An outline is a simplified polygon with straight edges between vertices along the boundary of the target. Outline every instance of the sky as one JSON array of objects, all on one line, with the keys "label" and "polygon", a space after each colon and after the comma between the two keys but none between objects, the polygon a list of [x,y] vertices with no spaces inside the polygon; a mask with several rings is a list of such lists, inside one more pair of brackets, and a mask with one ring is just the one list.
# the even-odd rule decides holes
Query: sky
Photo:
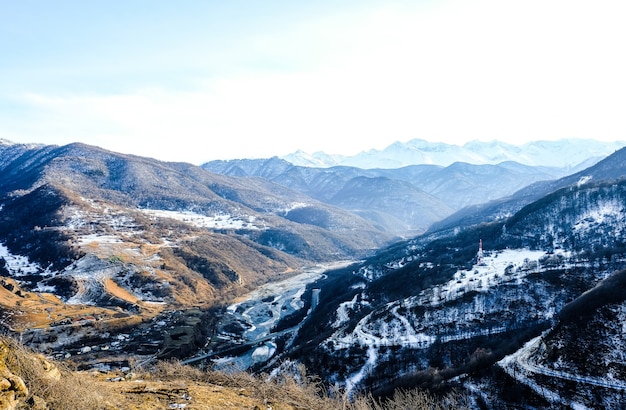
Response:
[{"label": "sky", "polygon": [[263,0],[179,0],[93,0],[0,0],[0,138],[21,143],[65,144],[79,141],[119,152],[199,164],[214,159],[263,158],[299,151],[349,155],[416,138],[459,145],[472,140],[499,140],[515,144],[536,140],[590,138],[607,141],[626,140],[626,3],[622,0],[386,0]]}]

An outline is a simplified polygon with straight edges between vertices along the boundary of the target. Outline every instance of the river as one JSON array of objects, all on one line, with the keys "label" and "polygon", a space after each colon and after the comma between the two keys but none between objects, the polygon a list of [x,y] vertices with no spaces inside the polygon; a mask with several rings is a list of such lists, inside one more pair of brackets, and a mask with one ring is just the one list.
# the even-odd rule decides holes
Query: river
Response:
[{"label": "river", "polygon": [[[217,334],[213,339],[212,348],[213,353],[206,354],[204,358],[212,357],[215,368],[223,370],[233,369],[240,370],[245,370],[258,363],[266,362],[275,354],[277,347],[275,341],[277,337],[296,332],[299,328],[300,324],[273,334],[272,330],[280,320],[291,315],[304,308],[305,302],[302,298],[308,285],[323,277],[326,271],[348,266],[353,261],[339,261],[337,262],[317,265],[305,268],[301,273],[284,280],[266,284],[240,298],[226,309],[226,313],[220,321]],[[317,304],[319,297],[319,290],[315,290],[310,305],[312,310]],[[233,355],[226,353],[231,349],[245,350],[250,347],[247,351]],[[225,352],[223,357],[214,353],[220,351]],[[199,360],[201,356],[186,362]]]}]

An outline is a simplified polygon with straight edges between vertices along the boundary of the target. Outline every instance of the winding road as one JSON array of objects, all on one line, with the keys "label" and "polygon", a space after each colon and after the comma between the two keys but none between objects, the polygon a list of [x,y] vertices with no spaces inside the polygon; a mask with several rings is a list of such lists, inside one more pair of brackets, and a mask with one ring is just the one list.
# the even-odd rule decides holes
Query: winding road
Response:
[{"label": "winding road", "polygon": [[517,365],[526,372],[533,374],[539,374],[547,376],[589,385],[621,391],[626,391],[626,383],[621,383],[596,377],[578,375],[551,369],[539,365],[532,361],[531,357],[534,353],[541,342],[541,335],[530,341],[522,348],[512,355],[504,359],[500,362],[500,366],[504,368],[507,373],[523,383],[520,377],[517,377],[517,373],[513,367]]}]

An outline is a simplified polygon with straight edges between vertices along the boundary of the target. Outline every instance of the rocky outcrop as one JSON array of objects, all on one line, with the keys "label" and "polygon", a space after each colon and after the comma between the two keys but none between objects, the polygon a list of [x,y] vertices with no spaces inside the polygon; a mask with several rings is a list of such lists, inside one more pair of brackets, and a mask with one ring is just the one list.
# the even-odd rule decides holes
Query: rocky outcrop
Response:
[{"label": "rocky outcrop", "polygon": [[[53,386],[61,380],[61,372],[55,364],[49,361],[42,355],[27,352],[14,341],[0,337],[0,410],[11,410],[25,407],[32,409],[46,409],[47,405],[45,400],[37,396],[37,386],[40,390],[45,386]],[[31,386],[30,390],[27,385]]]},{"label": "rocky outcrop", "polygon": [[20,402],[28,397],[28,389],[22,379],[13,373],[8,365],[8,360],[10,352],[10,346],[2,340],[0,340],[0,410],[11,410],[16,409]]}]

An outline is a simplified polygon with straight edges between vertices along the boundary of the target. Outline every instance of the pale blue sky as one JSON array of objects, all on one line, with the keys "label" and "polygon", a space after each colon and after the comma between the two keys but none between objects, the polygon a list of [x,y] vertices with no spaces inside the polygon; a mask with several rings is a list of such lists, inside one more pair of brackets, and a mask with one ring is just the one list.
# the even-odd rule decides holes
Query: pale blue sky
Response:
[{"label": "pale blue sky", "polygon": [[415,138],[459,144],[475,139],[522,143],[530,140],[568,138],[626,139],[626,24],[626,6],[623,1],[536,0],[322,1],[194,1],[124,0],[92,1],[0,0],[0,138],[21,142],[59,144],[80,141],[116,151],[199,164],[207,160],[282,155],[297,150],[350,154]]}]

